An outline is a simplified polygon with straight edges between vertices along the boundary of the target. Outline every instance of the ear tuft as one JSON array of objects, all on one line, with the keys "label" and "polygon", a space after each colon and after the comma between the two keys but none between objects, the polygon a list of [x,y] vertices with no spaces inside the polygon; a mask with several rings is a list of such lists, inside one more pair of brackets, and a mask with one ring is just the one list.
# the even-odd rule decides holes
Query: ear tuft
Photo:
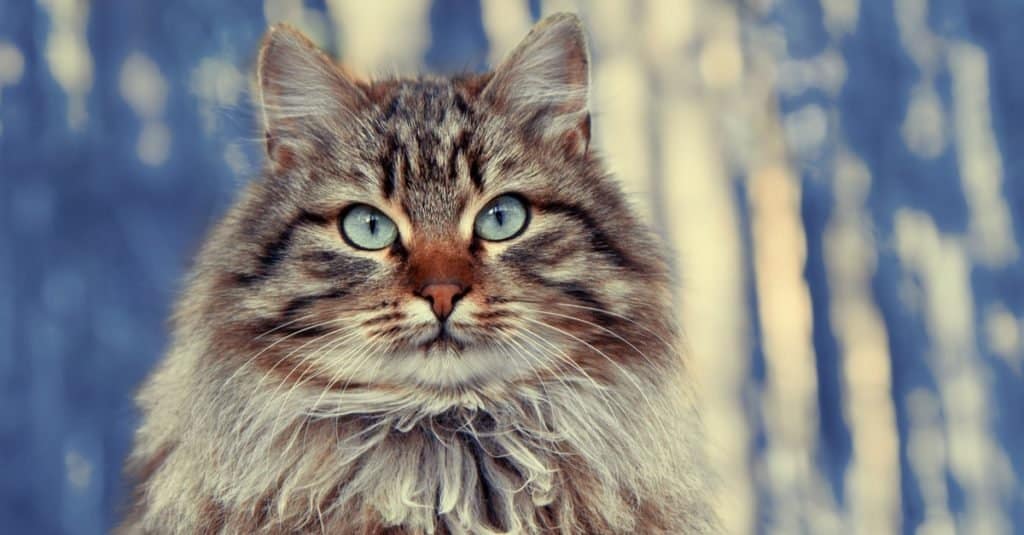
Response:
[{"label": "ear tuft", "polygon": [[580,153],[585,152],[589,143],[589,54],[581,22],[575,14],[558,13],[541,20],[499,66],[481,96],[499,111],[529,123],[523,125],[533,130],[547,141],[563,142],[570,150]]},{"label": "ear tuft", "polygon": [[365,101],[364,92],[328,56],[298,30],[286,24],[276,24],[269,29],[262,42],[257,65],[258,103],[261,110],[268,154],[279,165],[286,165],[319,130],[344,118]]}]

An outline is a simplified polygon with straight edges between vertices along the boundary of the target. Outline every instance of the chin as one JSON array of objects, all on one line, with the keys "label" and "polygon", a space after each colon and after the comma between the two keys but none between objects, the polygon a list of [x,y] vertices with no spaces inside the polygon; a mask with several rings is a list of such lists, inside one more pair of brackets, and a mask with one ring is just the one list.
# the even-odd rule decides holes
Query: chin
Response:
[{"label": "chin", "polygon": [[406,386],[422,387],[432,390],[450,390],[462,392],[477,390],[492,390],[497,386],[513,383],[530,372],[530,368],[519,365],[521,360],[510,357],[509,353],[491,344],[479,343],[444,329],[439,328],[434,336],[383,358],[388,361],[380,367],[379,377]]}]

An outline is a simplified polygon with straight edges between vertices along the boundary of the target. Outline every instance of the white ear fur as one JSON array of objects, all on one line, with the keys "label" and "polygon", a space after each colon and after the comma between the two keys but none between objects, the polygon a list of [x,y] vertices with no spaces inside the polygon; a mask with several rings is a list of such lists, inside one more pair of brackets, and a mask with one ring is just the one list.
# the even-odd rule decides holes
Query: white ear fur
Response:
[{"label": "white ear fur", "polygon": [[258,96],[269,157],[279,163],[308,141],[307,136],[318,128],[336,122],[365,101],[366,97],[356,84],[346,76],[338,66],[299,31],[285,24],[276,24],[267,32],[260,50],[257,69]]},{"label": "white ear fur", "polygon": [[589,141],[589,55],[580,19],[573,14],[559,13],[541,20],[495,71],[482,94],[482,98],[493,105],[500,111],[521,120],[541,120],[529,126],[539,130],[538,134],[550,141],[561,141],[567,143],[571,150],[585,152]]}]

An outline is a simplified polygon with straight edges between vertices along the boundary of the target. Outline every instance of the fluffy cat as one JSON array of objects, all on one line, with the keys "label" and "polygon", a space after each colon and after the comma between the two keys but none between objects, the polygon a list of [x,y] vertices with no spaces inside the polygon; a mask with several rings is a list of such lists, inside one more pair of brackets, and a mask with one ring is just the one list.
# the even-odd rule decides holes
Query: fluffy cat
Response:
[{"label": "fluffy cat", "polygon": [[623,195],[590,147],[589,58],[580,22],[563,13],[543,19],[495,71],[476,76],[361,81],[339,68],[301,34],[286,26],[273,26],[264,39],[258,61],[259,98],[268,155],[264,170],[208,238],[175,315],[172,347],[137,396],[143,418],[127,468],[136,487],[122,533],[372,533],[411,534],[560,533],[705,533],[715,531],[695,444],[700,435],[674,330],[669,277],[661,247],[626,204]]}]

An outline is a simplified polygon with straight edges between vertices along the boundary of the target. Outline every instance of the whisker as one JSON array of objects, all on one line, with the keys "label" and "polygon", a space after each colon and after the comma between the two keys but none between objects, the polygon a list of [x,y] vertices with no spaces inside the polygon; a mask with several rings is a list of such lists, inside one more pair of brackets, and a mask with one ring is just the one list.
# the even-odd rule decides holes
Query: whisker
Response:
[{"label": "whisker", "polygon": [[220,389],[223,390],[240,373],[259,357],[277,345],[301,333],[328,325],[347,320],[344,318],[336,318],[328,320],[310,325],[302,329],[293,332],[283,337],[276,340],[265,347],[247,360],[241,365],[221,384]]},{"label": "whisker", "polygon": [[295,318],[291,320],[280,324],[272,328],[257,335],[253,339],[253,341],[261,339],[261,338],[297,322],[305,320],[319,315],[317,312],[311,312]]},{"label": "whisker", "polygon": [[[353,368],[361,367],[364,362],[369,358],[376,343],[371,341],[364,341],[363,343],[348,352],[339,359],[344,360],[355,360],[358,353],[359,363],[351,366]],[[349,340],[351,336],[347,335],[334,342],[327,344],[317,350],[318,354],[332,351]],[[311,406],[316,407],[330,390],[342,374],[331,374],[331,379],[321,393],[317,401]],[[285,452],[289,451],[298,435],[306,428],[310,420],[306,418],[293,434],[292,438],[284,449]],[[290,390],[281,404],[282,409],[287,406],[288,399],[297,388],[306,382],[304,375]],[[281,415],[279,410],[278,419]],[[347,381],[345,388],[347,388],[348,383]]]},{"label": "whisker", "polygon": [[[653,403],[647,395],[643,388],[632,374],[604,352],[594,346],[590,343],[567,331],[544,322],[525,317],[521,319],[553,330],[571,338],[586,346],[609,362],[613,366],[625,377],[630,381],[638,393],[654,414],[658,413]],[[667,428],[662,430],[667,434]]]},{"label": "whisker", "polygon": [[[290,334],[279,339],[268,345],[248,359],[241,365],[236,368],[229,377],[222,382],[214,401],[218,400],[227,393],[227,386],[240,374],[246,369],[262,355],[277,345],[302,332],[346,321],[346,318],[337,318],[313,324]],[[283,359],[279,359],[270,369],[262,375],[254,390],[258,391],[265,379]],[[330,331],[305,343],[291,352],[286,358],[290,357],[295,351],[303,348],[313,342],[331,334]],[[237,425],[242,425],[244,419],[240,419]]]},{"label": "whisker", "polygon": [[522,326],[522,332],[531,336],[537,340],[547,345],[550,349],[538,348],[546,351],[548,355],[553,356],[570,365],[586,378],[593,386],[595,392],[599,394],[606,405],[608,409],[612,409],[611,404],[613,403],[621,410],[626,411],[625,407],[620,401],[609,398],[608,390],[608,386],[599,383],[583,368],[559,347],[542,336]]},{"label": "whisker", "polygon": [[562,375],[551,368],[550,364],[535,356],[518,342],[515,338],[509,337],[505,341],[518,347],[514,354],[526,359],[525,361],[537,377],[538,383],[545,395],[544,402],[551,406],[550,392],[547,387],[547,381],[542,380],[533,363],[535,362],[540,365],[558,381],[562,385],[566,392],[570,394],[578,404],[577,407],[581,409],[585,406],[579,394],[567,384]]},{"label": "whisker", "polygon": [[[302,356],[300,360],[280,382],[271,397],[272,398],[276,396],[282,386],[287,383],[293,372],[304,364],[311,361],[329,347],[333,348],[339,346],[351,339],[358,334],[358,329],[350,326],[340,328],[329,334],[334,335],[340,335],[333,339],[320,345],[320,347]],[[291,395],[300,385],[305,384],[306,378],[308,374],[315,375],[315,370],[310,369],[303,371],[299,378],[291,387],[285,397],[279,405],[278,412],[275,420],[275,424],[272,428],[271,435],[276,435],[276,431],[283,412]],[[293,352],[284,358],[290,357]]]},{"label": "whisker", "polygon": [[[570,387],[565,381],[560,374],[555,374],[555,378],[562,384],[564,392],[569,395],[569,399],[576,404],[576,414],[588,414],[588,404],[577,390]],[[567,454],[565,452],[551,449],[543,444],[534,443],[535,447],[559,456]],[[557,435],[552,436],[541,436],[536,438],[546,442],[557,442],[564,438]],[[550,399],[550,392],[543,381],[540,382],[541,386],[547,398],[546,401],[550,407],[552,402]],[[520,345],[523,350],[517,353],[524,357],[533,359],[528,351]],[[605,405],[607,409],[611,410],[610,401],[606,396],[602,396],[602,401]],[[531,433],[525,430],[519,429],[531,436],[536,436],[536,433]],[[598,431],[591,426],[589,432],[594,433]],[[541,362],[546,369],[551,369]]]},{"label": "whisker", "polygon": [[[350,329],[350,326],[343,326],[330,331],[310,340],[295,348],[286,355],[278,359],[270,369],[263,372],[253,391],[259,391],[266,380],[274,371],[280,363],[291,358],[294,354],[308,346],[324,338],[338,334]],[[308,356],[307,354],[291,371],[280,381],[275,389],[268,397],[272,399],[276,396],[281,387],[287,382],[294,370],[305,363]],[[257,413],[261,410],[262,404],[252,404],[250,410]],[[237,426],[242,426],[246,419],[241,417],[238,422]]]},{"label": "whisker", "polygon": [[[346,391],[353,377],[349,372],[349,368],[356,369],[361,368],[377,349],[380,343],[375,340],[367,340],[355,348],[352,349],[341,358],[352,363],[347,368],[343,368],[336,373],[332,373],[328,382],[316,402],[312,404],[311,409],[318,407],[325,397],[341,379],[345,375],[350,375],[341,391]],[[378,360],[378,367],[382,361]]]},{"label": "whisker", "polygon": [[[350,325],[344,325],[304,343],[291,351],[283,357],[277,360],[273,366],[263,374],[257,388],[262,385],[263,381],[274,371],[279,364],[289,359],[297,353],[311,344],[328,337],[340,335],[344,338],[355,332],[355,328]],[[299,360],[279,383],[277,388],[274,392],[274,396],[282,385],[287,383],[292,373],[306,363],[322,349],[324,345],[332,343],[335,339],[323,344],[316,350],[302,354]]]},{"label": "whisker", "polygon": [[560,302],[546,302],[544,303],[536,303],[548,306],[562,306],[586,310],[603,314],[628,322],[642,329],[650,334],[660,341],[670,351],[676,351],[677,349],[675,345],[661,336],[658,332],[628,316],[596,307]]},{"label": "whisker", "polygon": [[642,357],[654,368],[660,368],[661,366],[657,364],[631,342],[617,333],[613,330],[595,323],[579,318],[573,316],[540,310],[534,310],[531,312],[558,317],[575,321],[594,327],[613,336],[626,344],[635,351]]}]

